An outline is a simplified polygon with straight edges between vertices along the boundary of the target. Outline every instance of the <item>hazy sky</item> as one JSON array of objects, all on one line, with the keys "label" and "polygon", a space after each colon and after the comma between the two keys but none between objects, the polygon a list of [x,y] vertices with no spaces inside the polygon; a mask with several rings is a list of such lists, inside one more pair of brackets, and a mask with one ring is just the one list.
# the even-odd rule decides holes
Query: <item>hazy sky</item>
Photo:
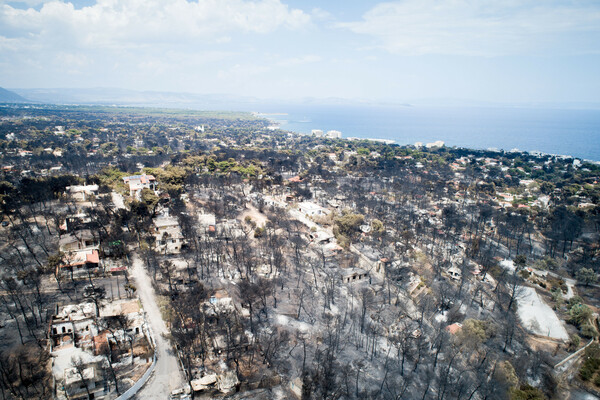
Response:
[{"label": "hazy sky", "polygon": [[313,0],[86,0],[80,1],[0,0],[0,86],[10,88],[73,88],[112,87],[129,89],[246,95],[265,98],[336,97],[376,100],[409,101],[422,98],[449,98],[507,102],[579,101],[600,102],[600,0],[508,0],[408,0],[385,2],[362,0],[319,1]]}]

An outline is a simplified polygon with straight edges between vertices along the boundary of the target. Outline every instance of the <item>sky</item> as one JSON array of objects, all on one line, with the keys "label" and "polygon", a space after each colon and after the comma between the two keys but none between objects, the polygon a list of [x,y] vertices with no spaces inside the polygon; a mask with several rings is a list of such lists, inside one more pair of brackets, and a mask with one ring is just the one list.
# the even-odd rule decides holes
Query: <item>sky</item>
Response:
[{"label": "sky", "polygon": [[339,98],[375,101],[408,102],[420,99],[466,99],[485,102],[518,103],[539,102],[600,102],[600,0],[406,0],[385,2],[366,0],[321,1],[311,0],[18,0],[0,0],[0,86],[7,88],[93,88],[100,87],[207,94],[214,93],[274,99]]}]

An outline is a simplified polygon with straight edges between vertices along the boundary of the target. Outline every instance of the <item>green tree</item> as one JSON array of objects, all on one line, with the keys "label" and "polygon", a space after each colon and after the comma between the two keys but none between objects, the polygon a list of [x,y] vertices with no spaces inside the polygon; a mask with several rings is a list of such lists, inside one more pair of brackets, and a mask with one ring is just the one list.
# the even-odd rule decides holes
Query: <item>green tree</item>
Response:
[{"label": "green tree", "polygon": [[511,388],[516,388],[519,382],[516,372],[514,368],[508,360],[503,362],[499,363],[498,367],[496,371],[496,379]]},{"label": "green tree", "polygon": [[147,206],[148,212],[150,215],[154,215],[155,210],[159,200],[158,196],[151,190],[147,188],[143,188],[141,192],[141,202]]},{"label": "green tree", "polygon": [[513,259],[513,261],[518,270],[522,269],[526,265],[527,261],[527,257],[525,255],[519,254]]},{"label": "green tree", "polygon": [[378,219],[374,219],[371,223],[371,226],[373,234],[378,236],[382,235],[385,231],[385,228],[383,223],[379,220]]},{"label": "green tree", "polygon": [[572,307],[569,311],[570,318],[573,323],[578,326],[582,326],[586,322],[588,321],[592,314],[590,308],[585,305],[581,304],[577,304]]},{"label": "green tree", "polygon": [[488,321],[479,320],[475,319],[468,319],[463,322],[462,328],[458,336],[464,343],[473,344],[478,344],[483,342],[489,338],[493,334],[493,329],[491,325]]},{"label": "green tree", "polygon": [[597,274],[595,273],[593,269],[589,268],[581,268],[578,272],[577,270],[576,276],[577,280],[587,286],[596,282],[597,282],[598,278]]},{"label": "green tree", "polygon": [[360,227],[364,221],[364,216],[361,214],[357,214],[348,212],[344,212],[343,215],[335,219],[335,223],[336,227],[340,233],[347,236],[351,236],[358,231]]}]

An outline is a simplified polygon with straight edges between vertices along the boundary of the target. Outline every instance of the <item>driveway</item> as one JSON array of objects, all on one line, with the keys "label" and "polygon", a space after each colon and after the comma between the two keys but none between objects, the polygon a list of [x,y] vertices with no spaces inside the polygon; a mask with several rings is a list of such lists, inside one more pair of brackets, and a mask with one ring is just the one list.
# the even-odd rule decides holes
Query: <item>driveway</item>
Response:
[{"label": "driveway", "polygon": [[130,270],[130,277],[134,279],[139,296],[146,314],[149,326],[152,331],[156,344],[156,348],[157,362],[154,370],[150,378],[141,390],[135,396],[136,399],[163,400],[168,399],[170,392],[181,387],[186,383],[183,374],[179,367],[179,362],[170,344],[163,336],[169,333],[165,323],[162,318],[159,308],[156,301],[156,295],[150,277],[144,267],[143,262],[137,254],[133,252],[132,263],[132,267]]}]

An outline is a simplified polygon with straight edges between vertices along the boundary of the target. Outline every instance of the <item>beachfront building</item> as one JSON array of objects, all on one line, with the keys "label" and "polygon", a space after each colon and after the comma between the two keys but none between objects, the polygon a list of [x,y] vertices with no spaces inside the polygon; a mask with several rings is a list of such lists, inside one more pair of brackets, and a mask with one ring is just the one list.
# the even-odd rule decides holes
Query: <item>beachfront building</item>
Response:
[{"label": "beachfront building", "polygon": [[339,139],[342,137],[342,133],[340,131],[334,130],[329,130],[327,133],[327,138],[335,139]]}]

